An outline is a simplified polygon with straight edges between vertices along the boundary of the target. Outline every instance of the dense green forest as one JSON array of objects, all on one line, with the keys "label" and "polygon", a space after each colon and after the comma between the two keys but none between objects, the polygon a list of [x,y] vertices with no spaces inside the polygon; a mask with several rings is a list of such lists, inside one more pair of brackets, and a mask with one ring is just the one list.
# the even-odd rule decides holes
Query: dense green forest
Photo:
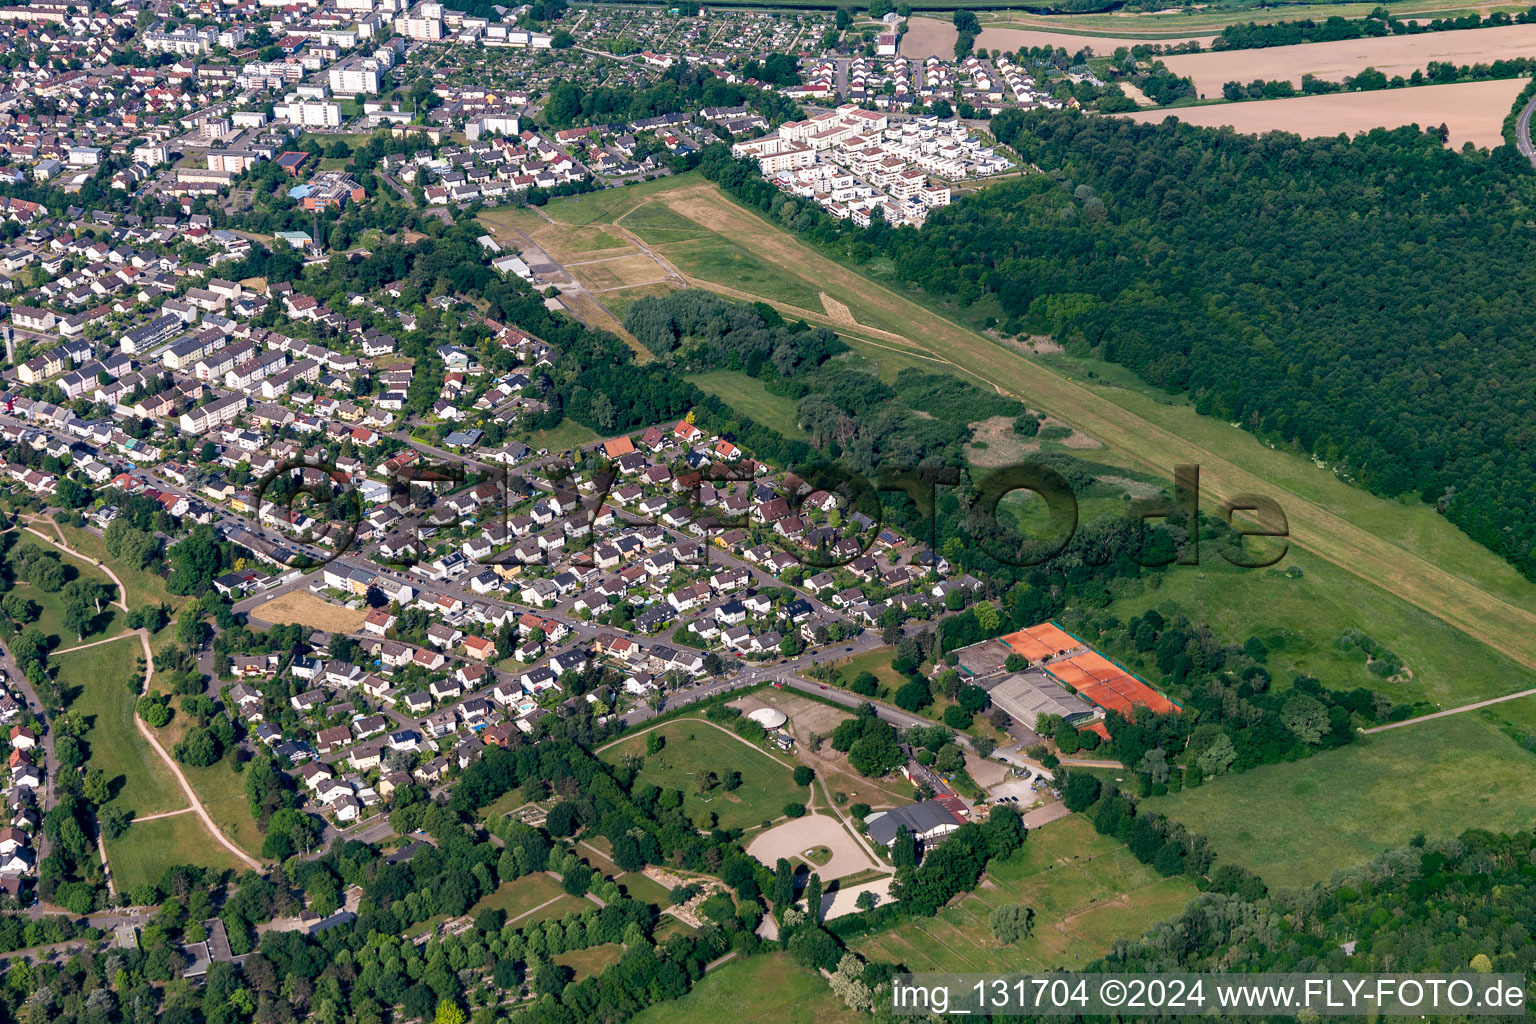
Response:
[{"label": "dense green forest", "polygon": [[[1169,122],[1156,126],[1073,114],[1008,112],[992,120],[995,136],[1048,173],[999,184],[932,214],[921,232],[878,225],[861,234],[818,220],[807,231],[858,259],[889,259],[896,279],[980,316],[991,308],[1007,332],[1050,331],[1076,347],[1128,366],[1154,385],[1192,396],[1198,409],[1310,454],[1379,495],[1423,497],[1473,537],[1536,578],[1536,522],[1524,513],[1536,476],[1531,460],[1534,332],[1524,301],[1536,286],[1536,175],[1512,147],[1451,153],[1434,134],[1407,128],[1373,131],[1354,138],[1304,139],[1278,133],[1257,137]],[[704,169],[749,203],[776,202],[716,158]]]}]

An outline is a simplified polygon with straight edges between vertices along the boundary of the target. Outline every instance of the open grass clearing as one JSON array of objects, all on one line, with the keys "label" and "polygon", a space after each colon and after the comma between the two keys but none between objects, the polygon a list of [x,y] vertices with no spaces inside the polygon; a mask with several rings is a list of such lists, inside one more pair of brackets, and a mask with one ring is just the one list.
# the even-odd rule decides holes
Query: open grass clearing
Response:
[{"label": "open grass clearing", "polygon": [[619,961],[623,957],[624,948],[621,943],[608,943],[602,945],[556,954],[551,958],[555,963],[571,968],[574,973],[574,981],[579,982],[588,977],[601,973],[603,969]]},{"label": "open grass clearing", "polygon": [[709,234],[708,230],[681,214],[658,202],[647,202],[633,209],[618,220],[618,224],[631,232],[648,244],[658,244],[703,237]]},{"label": "open grass clearing", "polygon": [[504,911],[508,920],[515,920],[539,907],[564,895],[560,882],[543,872],[536,872],[499,885],[497,889],[480,899],[469,911],[471,918],[486,909],[495,909]]},{"label": "open grass clearing", "polygon": [[652,933],[652,937],[659,945],[675,935],[690,936],[697,934],[693,928],[678,918],[670,914],[663,914]]},{"label": "open grass clearing", "polygon": [[800,967],[780,951],[736,959],[710,972],[680,999],[651,1006],[633,1017],[634,1024],[718,1024],[725,1017],[733,1024],[857,1024],[868,1019],[866,1014],[848,1009],[814,970]]},{"label": "open grass clearing", "polygon": [[273,624],[295,623],[314,629],[334,633],[351,633],[360,630],[367,613],[364,609],[349,609],[329,602],[305,590],[294,590],[254,607],[250,612],[251,617]]},{"label": "open grass clearing", "polygon": [[209,834],[197,814],[187,813],[132,824],[121,837],[107,842],[108,859],[118,891],[129,890],[139,885],[158,883],[168,868],[189,864],[207,868],[241,870],[245,867]]},{"label": "open grass clearing", "polygon": [[844,680],[850,683],[861,673],[868,672],[874,675],[881,686],[893,692],[906,684],[908,678],[891,667],[895,649],[888,647],[880,647],[834,663]]},{"label": "open grass clearing", "polygon": [[597,434],[571,419],[566,419],[558,426],[554,428],[529,432],[522,440],[534,449],[543,449],[556,453],[598,440]]},{"label": "open grass clearing", "polygon": [[722,399],[732,408],[792,439],[802,439],[806,436],[797,421],[795,399],[772,393],[762,381],[741,371],[731,370],[714,370],[689,375],[687,379],[701,389]]},{"label": "open grass clearing", "polygon": [[1306,885],[1327,880],[1333,869],[1361,861],[1405,843],[1420,831],[1431,837],[1450,837],[1472,827],[1506,832],[1530,830],[1536,817],[1527,795],[1536,776],[1536,757],[1475,713],[1465,713],[1368,736],[1354,744],[1294,763],[1269,765],[1143,802],[1143,807],[1160,812],[1209,838],[1220,858],[1255,871],[1272,885]]},{"label": "open grass clearing", "polygon": [[680,183],[701,181],[702,177],[695,172],[689,174],[661,177],[650,181],[568,197],[553,198],[542,210],[549,218],[565,224],[581,226],[600,222],[613,223],[651,194],[675,189]]},{"label": "open grass clearing", "polygon": [[[721,828],[750,828],[781,816],[784,803],[803,798],[803,790],[793,784],[791,767],[776,756],[699,717],[684,717],[602,748],[599,756],[615,765],[627,756],[639,756],[645,762],[638,775],[641,782],[684,792],[684,808],[692,819],[699,822],[712,812]],[[722,782],[730,771],[741,771],[742,785],[734,791],[727,792],[723,785],[717,785],[706,795],[699,792],[697,782],[703,772],[713,772]],[[664,746],[657,755],[646,755],[648,736],[657,732],[664,738]]]},{"label": "open grass clearing", "polygon": [[504,793],[491,803],[482,808],[479,813],[481,819],[487,822],[506,815],[524,804],[526,800],[520,788],[516,787]]},{"label": "open grass clearing", "polygon": [[251,813],[244,789],[244,775],[235,773],[227,757],[216,764],[201,768],[185,765],[180,766],[198,798],[222,833],[251,857],[260,857],[264,836]]},{"label": "open grass clearing", "polygon": [[668,244],[660,248],[668,260],[682,273],[706,286],[717,283],[794,306],[814,309],[820,306],[819,292],[813,282],[800,276],[788,273],[758,256],[747,246],[737,244],[724,238],[705,237]]},{"label": "open grass clearing", "polygon": [[615,879],[630,898],[650,903],[661,909],[670,905],[670,893],[659,883],[639,872],[618,874]]},{"label": "open grass clearing", "polygon": [[135,665],[141,649],[135,637],[127,638],[55,657],[53,664],[70,710],[81,712],[88,726],[84,739],[89,749],[88,767],[101,768],[113,786],[112,805],[144,815],[186,807],[185,798],[166,765],[138,732],[134,723],[137,692],[143,675]]},{"label": "open grass clearing", "polygon": [[[853,948],[865,955],[900,962],[910,970],[954,972],[1019,971],[1079,968],[1106,951],[1115,939],[1134,936],[1180,909],[1197,891],[1185,878],[1161,878],[1114,839],[1098,835],[1085,818],[1073,816],[1031,832],[1023,848],[1012,859],[991,865],[980,887],[930,918],[908,920],[885,932],[852,941]],[[1026,939],[1005,947],[991,934],[990,913],[1005,905],[1024,905],[1034,910],[1034,929]]]}]

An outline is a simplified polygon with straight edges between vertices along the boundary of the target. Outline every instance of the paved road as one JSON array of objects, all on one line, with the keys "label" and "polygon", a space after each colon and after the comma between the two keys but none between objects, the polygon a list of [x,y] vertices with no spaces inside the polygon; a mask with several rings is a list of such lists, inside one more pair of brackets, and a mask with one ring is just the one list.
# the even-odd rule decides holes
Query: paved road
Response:
[{"label": "paved road", "polygon": [[1533,147],[1530,136],[1530,124],[1533,114],[1536,110],[1536,98],[1532,98],[1521,111],[1517,119],[1516,133],[1517,149],[1536,167],[1536,147]]}]

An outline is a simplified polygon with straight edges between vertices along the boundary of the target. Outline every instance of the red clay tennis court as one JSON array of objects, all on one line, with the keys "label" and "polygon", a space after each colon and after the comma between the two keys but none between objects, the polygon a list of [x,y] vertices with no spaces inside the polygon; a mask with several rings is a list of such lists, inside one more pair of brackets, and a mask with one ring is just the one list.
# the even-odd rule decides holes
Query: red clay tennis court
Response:
[{"label": "red clay tennis court", "polygon": [[1081,696],[1099,706],[1129,716],[1134,706],[1142,706],[1160,714],[1177,712],[1179,707],[1096,652],[1089,651],[1071,658],[1049,665],[1044,671],[1076,690]]},{"label": "red clay tennis court", "polygon": [[1048,622],[1001,636],[999,640],[1034,664],[1072,650],[1082,648],[1083,644],[1052,623]]}]

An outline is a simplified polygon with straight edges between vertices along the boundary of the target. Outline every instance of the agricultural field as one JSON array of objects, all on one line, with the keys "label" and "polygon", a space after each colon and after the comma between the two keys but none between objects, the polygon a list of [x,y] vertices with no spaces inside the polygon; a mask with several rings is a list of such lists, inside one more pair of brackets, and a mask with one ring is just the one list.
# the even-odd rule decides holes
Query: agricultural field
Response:
[{"label": "agricultural field", "polygon": [[254,607],[250,613],[252,617],[274,624],[296,623],[311,628],[328,632],[352,633],[360,629],[367,613],[364,609],[351,609],[333,604],[305,590],[294,590]]},{"label": "agricultural field", "polygon": [[689,375],[688,380],[704,391],[715,395],[725,401],[730,407],[789,438],[804,439],[805,435],[797,423],[795,400],[786,396],[773,394],[762,381],[741,371],[727,370],[715,370]]},{"label": "agricultural field", "polygon": [[[1379,127],[1397,127],[1413,123],[1426,128],[1445,123],[1449,132],[1449,145],[1458,149],[1467,141],[1480,148],[1494,148],[1502,144],[1502,126],[1516,97],[1526,84],[1526,79],[1504,79],[1377,91],[1355,92],[1141,111],[1125,115],[1151,124],[1174,116],[1190,124],[1208,127],[1229,127],[1244,133],[1283,131],[1310,137],[1352,135]],[[1268,51],[1233,51],[1244,55]],[[1423,40],[1432,36],[1404,37]]]},{"label": "agricultural field", "polygon": [[[750,828],[780,817],[785,802],[803,797],[803,789],[794,785],[791,767],[772,754],[701,718],[685,717],[630,736],[599,751],[601,758],[615,764],[630,755],[642,757],[645,763],[639,774],[641,781],[684,792],[684,809],[696,822],[713,813],[721,829]],[[731,793],[718,784],[707,796],[699,793],[696,779],[707,770],[722,780],[730,770],[742,772],[742,785]],[[647,736],[658,732],[666,742],[657,755],[646,755]]]},{"label": "agricultural field", "polygon": [[736,960],[709,972],[681,999],[649,1007],[633,1017],[634,1024],[718,1024],[724,1016],[733,1024],[857,1024],[868,1019],[865,1013],[849,1010],[813,969],[800,967],[779,951]]},{"label": "agricultural field", "polygon": [[1141,803],[1146,810],[1160,812],[1208,838],[1222,860],[1249,868],[1272,885],[1306,885],[1327,880],[1333,869],[1358,862],[1405,843],[1420,831],[1432,837],[1452,837],[1471,827],[1503,832],[1528,831],[1536,822],[1527,794],[1536,768],[1536,756],[1475,713],[1463,713],[1362,737],[1356,744],[1292,763],[1269,765]]},{"label": "agricultural field", "polygon": [[[914,971],[971,972],[1077,969],[1106,952],[1115,939],[1131,937],[1177,912],[1198,891],[1185,878],[1161,878],[1113,838],[1098,835],[1086,819],[1076,814],[1031,832],[1023,848],[1008,861],[992,864],[979,887],[932,918],[908,920],[883,933],[851,940],[850,945],[867,957],[897,962]],[[993,937],[988,919],[993,910],[1004,905],[1023,905],[1035,911],[1033,933],[1011,946],[1004,946]]]},{"label": "agricultural field", "polygon": [[[1370,66],[1388,76],[1409,76],[1432,61],[1442,61],[1460,66],[1526,56],[1536,52],[1536,23],[1429,33],[1166,56],[1163,61],[1175,74],[1191,76],[1199,92],[1210,99],[1220,95],[1227,81],[1288,80],[1299,88],[1303,74],[1338,83]],[[1321,129],[1312,134],[1331,134]]]},{"label": "agricultural field", "polygon": [[242,870],[246,867],[210,835],[196,814],[185,813],[134,823],[119,839],[107,841],[107,854],[115,883],[121,892],[140,885],[157,883],[169,867],[188,864],[217,869]]},{"label": "agricultural field", "polygon": [[[1043,35],[1074,34],[1086,37],[1101,37],[1095,52],[1111,52],[1107,44],[1126,45],[1142,40],[1171,44],[1186,38],[1199,38],[1202,33],[1215,34],[1228,25],[1253,22],[1263,24],[1307,18],[1319,21],[1332,17],[1360,19],[1382,5],[1372,2],[1331,2],[1296,4],[1273,4],[1258,0],[1237,0],[1231,3],[1207,4],[1149,12],[1117,11],[1102,13],[1037,14],[1026,10],[998,10],[977,13],[984,34],[992,26],[1031,29]],[[1431,20],[1438,17],[1456,17],[1474,13],[1486,15],[1499,11],[1516,12],[1525,10],[1527,5],[1509,0],[1401,0],[1390,5],[1392,14],[1404,20]],[[980,46],[991,45],[978,40]]]},{"label": "agricultural field", "polygon": [[143,675],[135,665],[141,649],[136,638],[127,638],[55,657],[52,661],[69,710],[82,713],[88,726],[84,739],[89,748],[89,766],[102,769],[113,786],[112,804],[141,816],[186,807],[184,796],[165,764],[135,728],[137,692]]}]

